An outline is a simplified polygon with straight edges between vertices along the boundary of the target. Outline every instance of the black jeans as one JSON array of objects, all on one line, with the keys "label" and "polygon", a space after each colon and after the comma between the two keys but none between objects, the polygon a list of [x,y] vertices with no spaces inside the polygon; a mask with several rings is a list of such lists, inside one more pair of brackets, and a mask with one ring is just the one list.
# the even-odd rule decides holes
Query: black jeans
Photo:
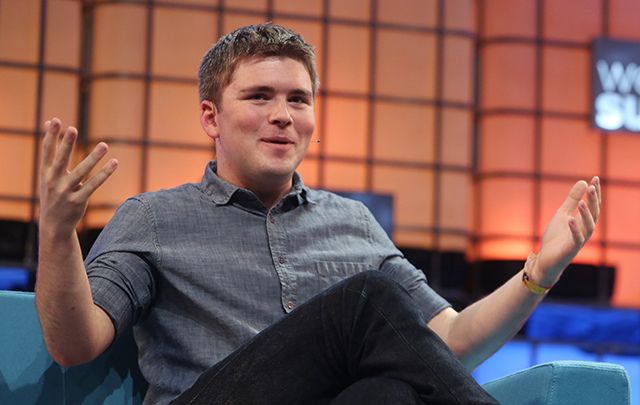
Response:
[{"label": "black jeans", "polygon": [[177,398],[174,404],[368,404],[498,404],[495,400],[481,388],[438,336],[427,327],[420,310],[404,288],[376,270],[356,275],[321,293],[257,335],[250,341],[201,375],[192,387]]}]

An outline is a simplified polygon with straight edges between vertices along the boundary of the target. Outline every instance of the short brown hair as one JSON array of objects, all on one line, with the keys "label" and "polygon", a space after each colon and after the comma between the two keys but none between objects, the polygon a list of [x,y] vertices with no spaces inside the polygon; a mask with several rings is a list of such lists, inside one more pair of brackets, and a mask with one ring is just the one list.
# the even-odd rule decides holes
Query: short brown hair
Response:
[{"label": "short brown hair", "polygon": [[278,56],[291,58],[300,61],[308,71],[311,81],[314,95],[319,85],[319,81],[315,64],[315,53],[311,45],[305,42],[301,36],[290,29],[271,23],[264,23],[242,27],[220,38],[205,54],[200,65],[198,77],[199,95],[200,101],[211,100],[218,107],[222,91],[230,82],[239,62],[244,59],[256,56]]}]

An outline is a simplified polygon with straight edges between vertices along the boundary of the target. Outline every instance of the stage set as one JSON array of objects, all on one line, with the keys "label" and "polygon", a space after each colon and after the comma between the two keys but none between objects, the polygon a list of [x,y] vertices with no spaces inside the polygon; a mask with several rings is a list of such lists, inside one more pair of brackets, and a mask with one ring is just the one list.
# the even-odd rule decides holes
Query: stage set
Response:
[{"label": "stage set", "polygon": [[109,156],[121,162],[117,172],[93,195],[78,233],[85,253],[118,207],[127,197],[200,179],[207,161],[216,158],[209,139],[200,128],[196,73],[203,52],[222,35],[240,26],[268,21],[287,26],[302,34],[317,52],[320,88],[315,100],[316,128],[309,151],[299,170],[307,186],[334,191],[364,202],[410,261],[425,272],[432,287],[459,309],[486,295],[520,270],[529,253],[537,251],[544,228],[575,180],[600,176],[603,190],[602,211],[595,234],[519,334],[473,373],[480,383],[547,361],[581,360],[621,364],[629,374],[633,405],[640,405],[640,141],[640,2],[633,0],[153,0],[143,1],[71,0],[0,0],[0,290],[33,291],[37,265],[38,170],[43,123],[54,116],[78,128],[80,139],[73,156],[77,162],[100,140],[110,144]]}]

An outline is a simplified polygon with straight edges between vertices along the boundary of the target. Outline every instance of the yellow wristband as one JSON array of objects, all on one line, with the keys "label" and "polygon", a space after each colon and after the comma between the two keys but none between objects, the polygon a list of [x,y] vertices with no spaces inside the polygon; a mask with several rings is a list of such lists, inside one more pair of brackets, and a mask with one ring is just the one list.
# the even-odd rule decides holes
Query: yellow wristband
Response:
[{"label": "yellow wristband", "polygon": [[525,264],[523,272],[522,281],[525,287],[531,292],[537,295],[543,296],[547,294],[550,289],[539,285],[533,281],[531,279],[527,271],[533,264],[537,258],[536,254],[530,253]]},{"label": "yellow wristband", "polygon": [[532,281],[526,271],[525,269],[523,272],[522,281],[526,288],[531,292],[538,295],[543,296],[550,290],[550,288],[546,288],[539,285]]}]

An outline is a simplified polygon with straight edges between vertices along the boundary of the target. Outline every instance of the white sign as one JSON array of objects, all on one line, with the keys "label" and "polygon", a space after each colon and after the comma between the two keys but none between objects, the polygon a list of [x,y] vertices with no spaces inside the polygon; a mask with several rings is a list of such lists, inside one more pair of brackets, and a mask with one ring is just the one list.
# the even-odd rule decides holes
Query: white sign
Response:
[{"label": "white sign", "polygon": [[619,131],[640,132],[640,44],[628,42],[599,39],[594,42],[593,102],[594,108],[593,121],[595,126],[606,131]]}]

